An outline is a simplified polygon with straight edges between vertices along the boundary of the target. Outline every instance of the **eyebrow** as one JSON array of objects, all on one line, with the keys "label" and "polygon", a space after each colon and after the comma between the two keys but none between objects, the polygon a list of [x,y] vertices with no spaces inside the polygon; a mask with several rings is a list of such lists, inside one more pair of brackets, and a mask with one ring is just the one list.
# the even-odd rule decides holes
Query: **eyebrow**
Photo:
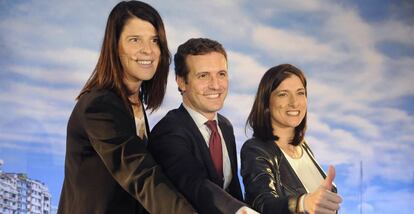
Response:
[{"label": "eyebrow", "polygon": [[[143,35],[131,34],[132,35],[127,35],[126,38],[136,37],[141,38],[143,37]],[[149,37],[151,38],[159,38],[159,35],[153,35],[151,36]]]},{"label": "eyebrow", "polygon": [[[287,92],[290,90],[284,89],[282,90],[277,90],[274,92]],[[305,90],[305,88],[299,88],[295,91],[300,91]]]},{"label": "eyebrow", "polygon": [[[132,34],[128,34],[124,37],[127,38],[135,37],[142,38],[147,36],[141,34],[137,34],[131,33]],[[161,37],[157,34],[152,34],[154,35],[149,35],[150,38],[157,38]]]},{"label": "eyebrow", "polygon": [[195,71],[194,74],[197,75],[207,73],[211,73],[208,71]]},{"label": "eyebrow", "polygon": [[[214,73],[214,71],[202,70],[198,71],[195,71],[195,74],[204,73]],[[228,73],[228,71],[226,70],[220,70],[216,72],[219,73],[223,72]]]}]

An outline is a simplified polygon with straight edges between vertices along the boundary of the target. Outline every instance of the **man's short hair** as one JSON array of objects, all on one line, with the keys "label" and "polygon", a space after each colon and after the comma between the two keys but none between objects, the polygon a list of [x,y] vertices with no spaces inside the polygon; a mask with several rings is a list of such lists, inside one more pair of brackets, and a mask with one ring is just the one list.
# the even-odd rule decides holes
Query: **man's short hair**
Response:
[{"label": "man's short hair", "polygon": [[192,38],[182,44],[178,47],[177,52],[174,56],[175,73],[176,77],[182,77],[187,84],[188,79],[188,75],[189,71],[186,63],[186,59],[188,55],[204,55],[213,52],[217,52],[223,54],[223,55],[227,61],[227,55],[225,50],[223,46],[217,41],[206,38]]}]

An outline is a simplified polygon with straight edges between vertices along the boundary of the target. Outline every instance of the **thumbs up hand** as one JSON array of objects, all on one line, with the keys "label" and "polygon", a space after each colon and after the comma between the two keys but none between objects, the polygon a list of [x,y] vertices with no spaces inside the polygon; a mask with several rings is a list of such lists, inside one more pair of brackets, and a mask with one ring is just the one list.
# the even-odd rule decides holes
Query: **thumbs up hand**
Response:
[{"label": "thumbs up hand", "polygon": [[305,201],[305,208],[308,213],[313,214],[335,214],[339,208],[342,201],[341,197],[335,193],[331,192],[332,184],[335,177],[335,169],[333,166],[329,166],[329,168],[327,176],[318,189],[313,192],[306,195],[304,199]]},{"label": "thumbs up hand", "polygon": [[336,172],[334,167],[330,165],[328,171],[328,173],[324,181],[323,185],[327,190],[331,190],[332,188],[332,184],[334,179],[336,175]]}]

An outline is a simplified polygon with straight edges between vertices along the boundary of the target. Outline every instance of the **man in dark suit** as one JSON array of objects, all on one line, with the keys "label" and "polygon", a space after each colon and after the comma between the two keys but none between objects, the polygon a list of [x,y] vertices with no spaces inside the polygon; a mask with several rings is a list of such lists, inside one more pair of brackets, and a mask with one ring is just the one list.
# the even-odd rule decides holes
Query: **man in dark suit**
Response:
[{"label": "man in dark suit", "polygon": [[238,177],[235,139],[231,123],[223,116],[217,113],[222,108],[228,89],[227,55],[221,44],[209,39],[200,38],[191,39],[179,46],[174,58],[176,78],[179,90],[182,94],[183,104],[177,109],[171,110],[153,129],[150,136],[149,147],[157,162],[161,164],[167,175],[183,195],[189,200],[199,213],[256,213],[241,202],[243,200]]}]

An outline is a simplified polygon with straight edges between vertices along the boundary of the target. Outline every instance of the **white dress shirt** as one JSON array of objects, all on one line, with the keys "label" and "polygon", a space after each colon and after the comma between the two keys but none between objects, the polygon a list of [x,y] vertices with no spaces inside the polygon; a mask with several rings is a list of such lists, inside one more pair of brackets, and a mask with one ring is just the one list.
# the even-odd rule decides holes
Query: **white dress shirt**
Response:
[{"label": "white dress shirt", "polygon": [[[223,135],[219,125],[219,121],[217,119],[217,114],[215,114],[214,118],[217,122],[218,127],[218,131],[220,135],[222,144],[223,162],[223,174],[224,178],[223,189],[226,189],[229,185],[233,175],[232,174],[230,161],[227,149]],[[184,108],[186,109],[196,124],[202,135],[204,139],[207,146],[208,148],[209,146],[209,142],[211,131],[207,126],[205,123],[209,120],[208,119],[200,113],[194,110],[187,106],[183,103]]]}]

